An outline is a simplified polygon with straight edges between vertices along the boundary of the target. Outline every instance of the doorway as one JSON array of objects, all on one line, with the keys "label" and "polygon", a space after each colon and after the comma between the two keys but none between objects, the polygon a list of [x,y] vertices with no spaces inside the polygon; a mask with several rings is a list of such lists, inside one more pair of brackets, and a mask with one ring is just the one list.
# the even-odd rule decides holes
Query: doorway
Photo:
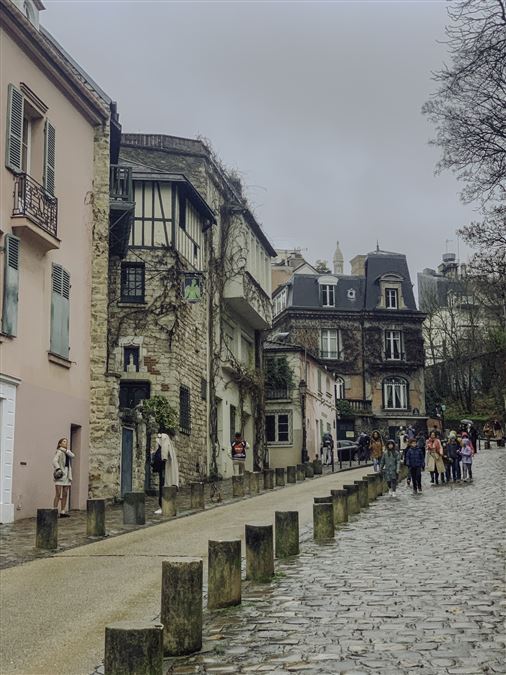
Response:
[{"label": "doorway", "polygon": [[131,492],[133,483],[133,453],[134,429],[129,427],[122,427],[121,465],[121,497],[123,497],[126,492]]},{"label": "doorway", "polygon": [[71,459],[72,477],[72,483],[69,489],[69,509],[79,509],[80,483],[81,453],[81,426],[79,425],[71,424],[69,438],[69,446],[71,451],[75,454],[75,458]]}]

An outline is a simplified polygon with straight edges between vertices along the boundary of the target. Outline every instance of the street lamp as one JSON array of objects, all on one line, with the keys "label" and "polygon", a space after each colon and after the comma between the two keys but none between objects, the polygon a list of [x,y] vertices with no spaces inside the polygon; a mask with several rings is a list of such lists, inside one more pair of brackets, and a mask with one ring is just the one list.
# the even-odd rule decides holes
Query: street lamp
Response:
[{"label": "street lamp", "polygon": [[306,420],[306,405],[307,383],[303,378],[299,383],[299,392],[301,400],[302,433],[302,440],[301,459],[303,464],[308,461],[307,443]]}]

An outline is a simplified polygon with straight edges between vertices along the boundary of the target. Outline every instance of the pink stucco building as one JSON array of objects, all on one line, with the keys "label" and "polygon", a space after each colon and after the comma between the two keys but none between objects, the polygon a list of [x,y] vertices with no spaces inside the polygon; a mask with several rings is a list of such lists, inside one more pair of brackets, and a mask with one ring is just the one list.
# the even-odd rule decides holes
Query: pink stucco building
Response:
[{"label": "pink stucco building", "polygon": [[96,152],[98,140],[109,137],[110,101],[87,78],[38,23],[38,15],[43,6],[40,0],[0,0],[0,157],[6,158],[0,170],[0,292],[1,314],[0,355],[0,521],[4,523],[35,514],[36,508],[52,506],[53,488],[51,461],[59,437],[68,437],[74,452],[71,507],[83,507],[87,498],[90,391],[90,356],[91,280],[94,221],[93,203],[94,179],[102,172],[109,172],[108,154]]}]

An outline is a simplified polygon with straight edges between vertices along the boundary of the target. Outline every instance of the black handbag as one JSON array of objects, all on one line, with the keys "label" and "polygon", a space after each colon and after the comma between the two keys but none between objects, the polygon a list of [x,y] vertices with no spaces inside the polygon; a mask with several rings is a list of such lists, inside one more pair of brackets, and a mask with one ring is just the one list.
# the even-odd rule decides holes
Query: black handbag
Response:
[{"label": "black handbag", "polygon": [[63,470],[60,468],[56,468],[55,470],[54,468],[53,477],[55,481],[56,481],[60,480],[63,476],[64,474]]}]

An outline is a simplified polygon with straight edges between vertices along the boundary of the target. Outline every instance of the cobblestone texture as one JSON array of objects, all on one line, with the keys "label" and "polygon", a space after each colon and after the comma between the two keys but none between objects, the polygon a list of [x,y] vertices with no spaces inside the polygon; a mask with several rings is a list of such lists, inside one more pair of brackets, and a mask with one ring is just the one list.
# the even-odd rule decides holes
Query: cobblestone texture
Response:
[{"label": "cobblestone texture", "polygon": [[[52,556],[54,552],[35,549],[35,540],[36,518],[28,518],[9,524],[0,525],[0,569],[7,568],[39,558]],[[71,518],[58,520],[58,553],[96,540],[86,536],[86,511],[71,511]],[[106,527],[107,537],[115,536],[144,527],[155,525],[166,519],[153,514],[158,507],[157,497],[146,496],[146,526],[123,525],[122,504],[115,504],[107,507],[106,514]],[[178,496],[178,516],[184,517],[190,514],[190,486],[182,486]],[[233,501],[231,479],[225,479],[218,484],[222,504]],[[205,489],[206,508],[217,506],[219,502],[210,500],[210,485],[206,484]],[[329,468],[325,467],[325,473],[329,473]],[[347,470],[348,465],[344,465],[342,469]],[[359,466],[353,462],[354,467]]]},{"label": "cobblestone texture", "polygon": [[275,581],[265,586],[244,585],[242,606],[207,615],[204,631],[205,642],[202,653],[186,658],[166,660],[167,673],[181,675],[185,673],[333,673],[391,675],[411,673],[461,675],[480,673],[506,673],[504,618],[506,602],[504,567],[504,484],[506,453],[501,449],[481,452],[474,464],[475,482],[431,488],[424,473],[424,493],[416,497],[403,485],[396,500],[385,496],[339,531],[333,544],[316,545],[305,531],[301,556],[287,562],[277,562]]}]

